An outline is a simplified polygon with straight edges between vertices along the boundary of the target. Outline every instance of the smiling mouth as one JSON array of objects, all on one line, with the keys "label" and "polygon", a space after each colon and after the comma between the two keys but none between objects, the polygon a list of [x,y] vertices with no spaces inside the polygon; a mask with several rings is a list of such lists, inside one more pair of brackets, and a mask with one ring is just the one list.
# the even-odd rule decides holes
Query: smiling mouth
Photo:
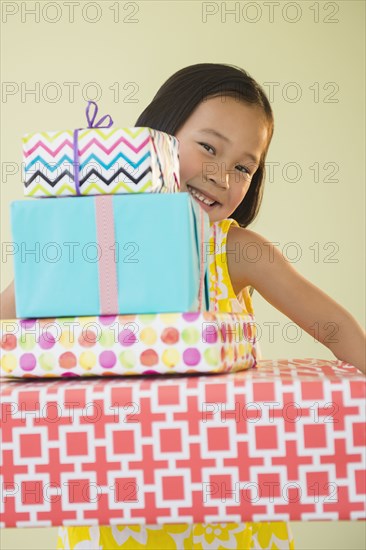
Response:
[{"label": "smiling mouth", "polygon": [[221,205],[221,203],[217,201],[212,199],[203,193],[199,191],[187,184],[187,188],[190,194],[197,200],[201,203],[204,204],[209,207],[213,207],[217,205]]}]

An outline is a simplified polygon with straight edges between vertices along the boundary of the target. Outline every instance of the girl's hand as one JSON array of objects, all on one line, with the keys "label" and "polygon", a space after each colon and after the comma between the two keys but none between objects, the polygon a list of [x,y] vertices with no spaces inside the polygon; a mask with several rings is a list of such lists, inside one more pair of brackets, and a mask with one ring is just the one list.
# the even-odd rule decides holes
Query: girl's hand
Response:
[{"label": "girl's hand", "polygon": [[0,319],[16,319],[15,303],[14,280],[8,286],[0,295]]},{"label": "girl's hand", "polygon": [[[240,290],[248,285],[252,286],[272,305],[293,321],[306,332],[331,350],[337,359],[351,364],[366,374],[366,333],[348,311],[297,272],[276,246],[267,241],[264,237],[250,230],[236,227],[232,227],[228,232],[227,245],[227,255],[228,267],[233,287]],[[252,254],[250,244],[254,245],[253,249],[258,251],[258,258],[255,262],[248,259]],[[245,250],[249,251],[246,259]],[[319,328],[315,333],[314,327]]]}]

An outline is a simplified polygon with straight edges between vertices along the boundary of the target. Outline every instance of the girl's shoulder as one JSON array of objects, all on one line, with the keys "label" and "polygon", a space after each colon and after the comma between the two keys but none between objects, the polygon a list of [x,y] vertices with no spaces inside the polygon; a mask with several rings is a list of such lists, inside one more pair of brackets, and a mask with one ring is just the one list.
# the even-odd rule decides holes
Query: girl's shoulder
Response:
[{"label": "girl's shoulder", "polygon": [[231,281],[234,289],[237,293],[247,286],[254,286],[256,277],[254,276],[259,265],[265,261],[266,256],[271,257],[271,243],[261,235],[249,229],[240,227],[234,219],[235,223],[223,224],[223,227],[227,230],[226,249],[226,254]]},{"label": "girl's shoulder", "polygon": [[247,228],[240,227],[235,220],[227,219],[222,222],[230,221],[235,223],[223,224],[223,227],[227,228],[228,238],[228,242],[239,242],[247,246],[251,244],[254,246],[260,245],[261,247],[265,242],[269,243],[269,241],[263,236],[258,233]]},{"label": "girl's shoulder", "polygon": [[236,295],[240,293],[242,289],[248,286],[256,288],[259,278],[263,278],[264,273],[268,274],[271,273],[275,263],[277,266],[284,261],[281,252],[268,239],[256,232],[249,229],[240,227],[238,223],[232,218],[226,218],[226,219],[211,223],[211,237],[215,245],[215,253],[220,255],[222,260],[226,262],[231,283]]},{"label": "girl's shoulder", "polygon": [[266,240],[262,236],[257,233],[246,228],[240,227],[237,221],[233,218],[225,218],[225,219],[218,221],[210,223],[211,231],[215,233],[217,241],[219,241],[218,236],[227,238],[230,233],[230,240],[232,240],[234,234],[236,240],[245,240],[251,239]]}]

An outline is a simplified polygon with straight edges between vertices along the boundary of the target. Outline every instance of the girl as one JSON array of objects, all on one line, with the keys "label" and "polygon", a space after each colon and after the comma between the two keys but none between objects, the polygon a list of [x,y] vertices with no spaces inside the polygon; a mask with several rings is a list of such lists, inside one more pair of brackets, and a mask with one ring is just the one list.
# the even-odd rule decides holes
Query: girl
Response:
[{"label": "girl", "polygon": [[[211,226],[209,265],[210,275],[210,305],[219,311],[253,313],[251,297],[253,287],[275,307],[313,336],[312,326],[316,322],[320,327],[318,340],[328,346],[338,359],[348,362],[365,372],[365,331],[347,311],[319,289],[302,277],[282,255],[279,250],[258,234],[245,228],[257,217],[263,194],[265,160],[273,133],[274,123],[270,104],[262,88],[243,70],[230,65],[203,63],[184,68],[168,79],[136,122],[134,126],[145,126],[166,132],[179,138],[179,148],[181,191],[191,193],[194,198],[209,215]],[[131,549],[145,548],[153,550],[176,549],[293,549],[294,544],[289,525],[284,522],[248,522],[217,524],[183,524],[75,527],[60,527],[57,548],[88,549]],[[4,316],[15,317],[13,291],[10,286],[5,292]],[[246,250],[248,244],[254,244],[262,251],[257,262],[249,261],[242,252]],[[329,332],[326,325],[330,320],[339,326],[337,343],[325,344]],[[239,254],[226,253],[226,247],[231,251],[239,249]]]},{"label": "girl", "polygon": [[[329,333],[324,325],[329,321],[337,322],[340,328],[339,342],[330,347],[337,358],[351,363],[365,372],[365,333],[347,311],[296,272],[277,249],[269,244],[263,237],[245,228],[255,219],[259,209],[263,192],[265,159],[273,133],[274,121],[269,101],[260,86],[244,71],[233,66],[207,63],[190,66],[178,71],[163,84],[152,101],[136,121],[135,126],[145,126],[166,132],[177,137],[179,141],[180,175],[181,191],[191,193],[194,198],[209,215],[211,226],[210,250],[214,252],[209,258],[211,307],[217,304],[218,311],[253,312],[249,285],[257,290],[273,305],[313,336],[311,326],[316,322],[320,324],[319,340],[323,341]],[[153,550],[230,549],[294,549],[294,544],[289,525],[284,522],[247,522],[218,524],[172,524],[144,526],[115,526],[60,528],[58,548],[100,548],[104,550],[145,548]],[[246,261],[243,254],[226,254],[226,245],[231,252],[237,245],[242,252],[248,243],[254,243],[261,248],[260,260],[255,263]]]}]

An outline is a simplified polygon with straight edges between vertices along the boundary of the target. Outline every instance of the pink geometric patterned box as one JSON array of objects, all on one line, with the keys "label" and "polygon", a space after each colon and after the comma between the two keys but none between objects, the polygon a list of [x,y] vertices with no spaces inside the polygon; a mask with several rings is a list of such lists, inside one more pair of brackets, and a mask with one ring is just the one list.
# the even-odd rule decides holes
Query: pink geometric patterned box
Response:
[{"label": "pink geometric patterned box", "polygon": [[259,360],[256,368],[229,374],[122,377],[55,380],[1,380],[2,441],[1,446],[1,527],[148,523],[307,520],[366,520],[365,421],[366,377],[354,367],[343,362],[309,359]]}]

